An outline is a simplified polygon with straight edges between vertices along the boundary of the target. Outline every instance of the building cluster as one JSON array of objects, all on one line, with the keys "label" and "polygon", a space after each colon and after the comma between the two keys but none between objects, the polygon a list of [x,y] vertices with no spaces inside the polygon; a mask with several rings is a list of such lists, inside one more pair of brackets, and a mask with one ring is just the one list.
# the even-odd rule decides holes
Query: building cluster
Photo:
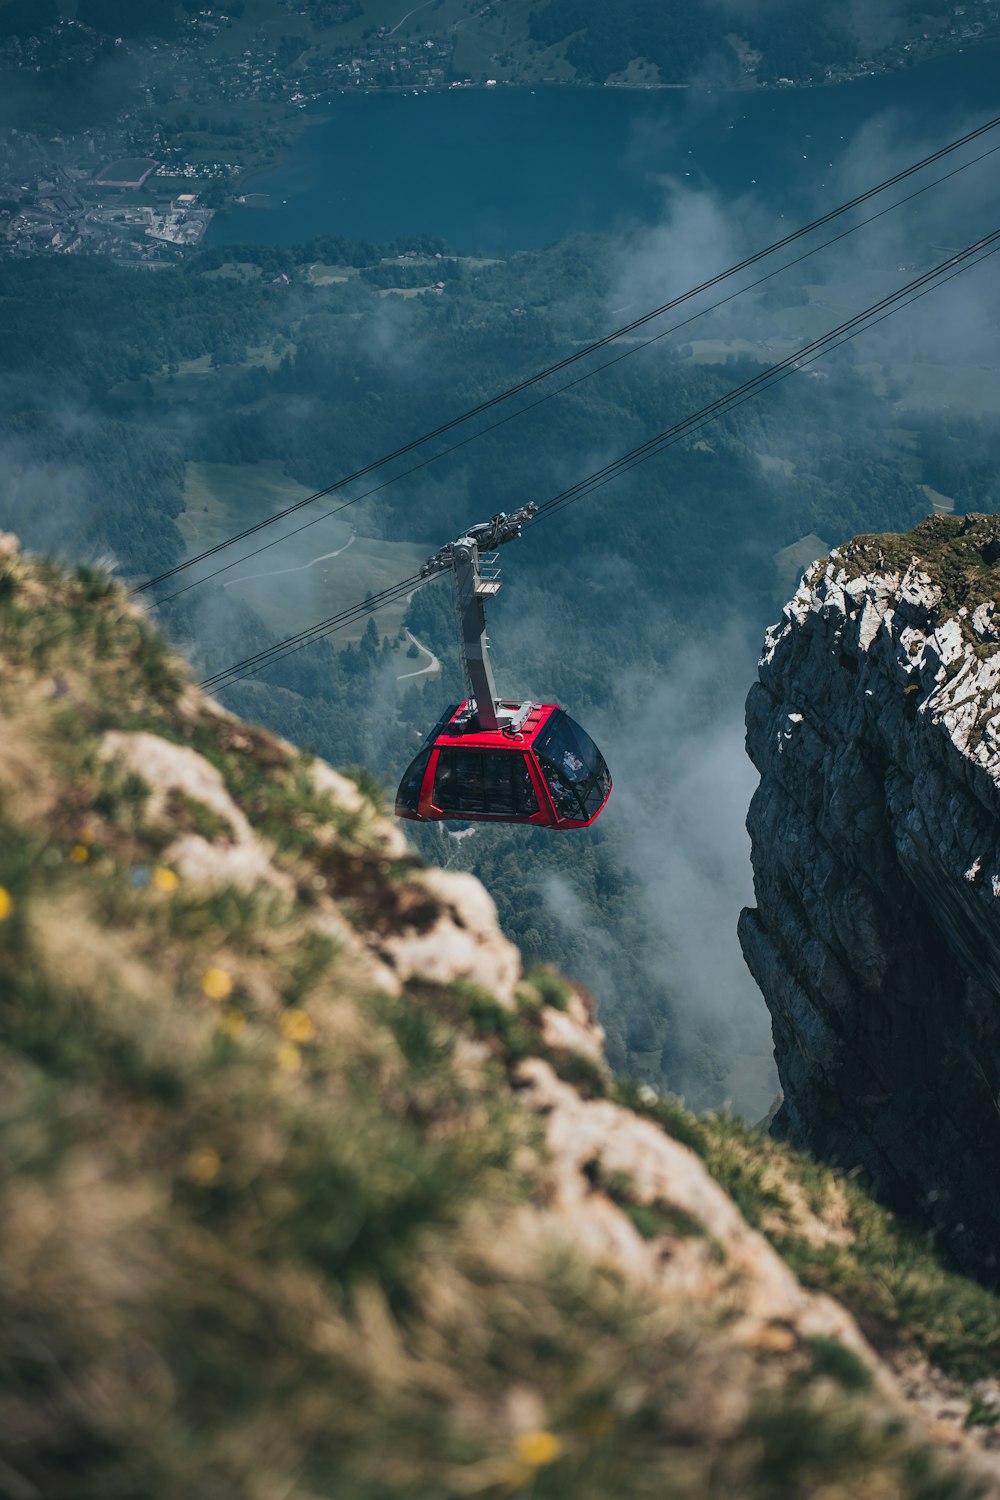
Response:
[{"label": "building cluster", "polygon": [[416,88],[441,87],[447,82],[451,70],[453,43],[447,38],[404,41],[396,41],[385,35],[384,28],[381,35],[360,47],[336,56],[332,63],[336,70],[335,87],[409,87]]},{"label": "building cluster", "polygon": [[[953,47],[995,36],[1000,28],[1000,0],[967,0],[952,6],[951,16],[938,17],[932,30],[925,30],[907,40],[890,45],[874,56],[847,67],[826,67],[823,78],[829,83],[837,83],[888,72],[907,66],[941,49],[943,43]],[[783,77],[777,82],[787,86],[795,81]]]},{"label": "building cluster", "polygon": [[83,136],[45,139],[29,133],[0,130],[0,254],[20,259],[40,254],[102,254],[129,263],[152,266],[170,263],[202,241],[212,217],[212,210],[200,204],[197,192],[157,191],[157,159],[120,153],[132,144],[118,131],[85,132]]},{"label": "building cluster", "polygon": [[454,47],[451,38],[395,40],[382,28],[378,34],[340,49],[311,50],[286,63],[271,48],[245,49],[241,56],[201,59],[197,80],[193,81],[188,96],[193,104],[219,99],[231,103],[250,100],[287,103],[302,106],[335,90],[390,87],[419,88],[442,87],[449,78]]},{"label": "building cluster", "polygon": [[168,162],[157,166],[155,175],[160,178],[182,178],[190,180],[215,181],[227,181],[239,176],[243,169],[239,163],[212,161],[182,164],[175,162]]},{"label": "building cluster", "polygon": [[200,58],[197,73],[192,70],[188,98],[194,103],[217,101],[232,103],[250,100],[269,103],[287,101],[297,87],[297,81],[279,63],[277,54],[267,49],[259,51],[245,49],[242,55],[205,60]]},{"label": "building cluster", "polygon": [[73,19],[63,18],[56,26],[44,29],[36,35],[21,34],[0,36],[0,66],[7,70],[33,73],[55,64],[66,69],[84,69],[93,64],[106,49],[104,42],[95,31]]}]

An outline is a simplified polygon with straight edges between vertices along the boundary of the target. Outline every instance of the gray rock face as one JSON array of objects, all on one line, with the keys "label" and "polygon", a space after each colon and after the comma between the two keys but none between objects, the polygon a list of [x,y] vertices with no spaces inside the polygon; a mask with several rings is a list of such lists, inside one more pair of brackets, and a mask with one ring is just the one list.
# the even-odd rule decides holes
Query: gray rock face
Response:
[{"label": "gray rock face", "polygon": [[934,1222],[965,1269],[1000,1279],[1000,606],[1000,517],[939,518],[925,522],[907,537],[859,538],[812,569],[768,636],[747,708],[747,746],[762,779],[749,813],[757,906],[741,913],[740,937],[745,957],[770,1009],[784,1101],[771,1130],[825,1158],[863,1167],[884,1199]]}]

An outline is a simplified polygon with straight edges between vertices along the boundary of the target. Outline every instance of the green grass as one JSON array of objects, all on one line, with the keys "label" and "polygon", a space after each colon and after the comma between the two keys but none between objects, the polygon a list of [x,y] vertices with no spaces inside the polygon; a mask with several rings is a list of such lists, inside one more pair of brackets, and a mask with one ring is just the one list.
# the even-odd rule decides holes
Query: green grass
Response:
[{"label": "green grass", "polygon": [[815,1372],[820,1375],[826,1375],[836,1380],[847,1389],[863,1391],[871,1389],[873,1382],[872,1372],[853,1351],[848,1349],[837,1339],[823,1334],[811,1338],[806,1342],[813,1357]]},{"label": "green grass", "polygon": [[[1000,1363],[1000,1295],[949,1270],[927,1233],[902,1221],[875,1202],[860,1183],[774,1141],[729,1114],[696,1116],[670,1097],[647,1103],[638,1086],[618,1079],[614,1095],[630,1107],[657,1120],[671,1134],[697,1153],[752,1226],[761,1230],[805,1284],[839,1299],[854,1315],[874,1346],[882,1351],[916,1349],[944,1372],[970,1382],[994,1374]],[[846,1210],[847,1243],[815,1244],[802,1230],[792,1203],[800,1197],[820,1219],[833,1203]]]},{"label": "green grass", "polygon": [[570,987],[560,974],[550,965],[535,965],[525,973],[525,982],[533,986],[543,1004],[558,1010],[568,1010],[571,993]]},{"label": "green grass", "polygon": [[218,279],[248,282],[258,281],[262,274],[261,269],[251,263],[239,262],[227,262],[221,266],[212,270],[201,272],[205,279],[214,280]]},{"label": "green grass", "polygon": [[[323,519],[286,543],[273,546],[266,556],[233,566],[219,581],[232,596],[248,604],[278,637],[290,634],[415,572],[435,549],[433,543],[387,542],[363,535],[367,507],[362,503],[343,514]],[[283,474],[280,463],[239,465],[188,463],[186,473],[185,510],[177,523],[191,555],[213,545],[241,529],[306,497],[311,491]],[[405,600],[385,608],[379,615],[379,632],[392,638],[400,630],[407,606]],[[363,619],[331,637],[336,645],[361,640],[367,621]],[[298,517],[296,523],[324,513],[322,501]],[[322,561],[314,561],[337,550],[341,555]]]},{"label": "green grass", "polygon": [[[545,1120],[521,1104],[517,1063],[540,1056],[585,1093],[634,1103],[697,1151],[777,1243],[794,1226],[771,1176],[785,1174],[818,1206],[832,1176],[723,1117],[697,1120],[678,1105],[612,1082],[591,1062],[543,1044],[542,1003],[568,1003],[559,976],[536,970],[510,1008],[485,988],[414,981],[374,990],[337,917],[353,916],[361,948],[378,954],[389,932],[426,930],[439,914],[414,858],[389,859],[370,810],[346,813],[313,789],[307,761],[264,732],[206,711],[161,643],[102,574],[15,560],[0,570],[0,637],[5,735],[0,777],[0,1330],[7,1488],[70,1500],[307,1494],[319,1500],[508,1500],[784,1499],[790,1493],[867,1500],[970,1500],[975,1488],[915,1440],[833,1340],[798,1340],[779,1356],[731,1338],[731,1308],[665,1279],[655,1294],[579,1254],[561,1219],[546,1163]],[[145,784],[99,754],[106,728],[148,728],[207,756],[289,882],[288,892],[198,883],[163,870],[163,823],[147,812]],[[971,1351],[996,1361],[991,1306],[942,1273],[849,1183],[856,1244],[820,1265],[816,1283],[841,1287],[850,1306],[892,1295],[899,1341],[923,1325],[949,1325],[957,1366],[972,1379]],[[695,1237],[701,1227],[667,1203],[642,1204],[622,1173],[598,1184],[646,1239]],[[212,813],[187,798],[168,817],[218,836]]]},{"label": "green grass", "polygon": [[[982,550],[994,535],[995,521],[990,515],[981,521],[959,516],[937,515],[927,518],[907,534],[864,535],[856,537],[838,549],[838,555],[849,576],[855,577],[873,570],[905,572],[915,558],[941,588],[941,608],[953,611],[964,605],[970,614],[980,602],[1000,599],[1000,565],[984,561]],[[960,620],[966,638],[975,643],[976,639],[968,619]]]},{"label": "green grass", "polygon": [[358,277],[360,273],[359,268],[354,266],[343,266],[317,262],[309,265],[305,268],[304,275],[311,284],[318,286],[341,283]]},{"label": "green grass", "polygon": [[[978,366],[945,365],[928,358],[925,362],[867,360],[856,367],[869,380],[876,395],[883,397],[890,391],[898,392],[897,399],[903,411],[945,411],[959,409],[974,416],[992,416],[1000,412],[1000,395],[995,370]],[[888,375],[883,368],[883,363],[888,365]]]},{"label": "green grass", "polygon": [[652,1203],[638,1201],[633,1180],[625,1173],[607,1173],[599,1160],[595,1159],[584,1166],[583,1171],[593,1187],[605,1193],[625,1214],[643,1239],[654,1239],[664,1236],[679,1238],[701,1237],[706,1234],[705,1226],[698,1220],[677,1206],[658,1199]]},{"label": "green grass", "polygon": [[949,514],[954,512],[955,502],[953,498],[945,495],[926,484],[920,484],[919,487],[935,512]]}]

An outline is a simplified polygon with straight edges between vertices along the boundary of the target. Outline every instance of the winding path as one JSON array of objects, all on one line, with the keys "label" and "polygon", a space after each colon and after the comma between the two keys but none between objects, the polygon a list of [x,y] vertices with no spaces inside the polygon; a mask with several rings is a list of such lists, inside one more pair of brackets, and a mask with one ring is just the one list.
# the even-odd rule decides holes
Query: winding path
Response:
[{"label": "winding path", "polygon": [[414,671],[398,674],[396,681],[400,681],[437,673],[441,671],[441,663],[439,658],[416,638],[409,629],[404,627],[404,632],[409,642],[430,659],[427,665]]},{"label": "winding path", "polygon": [[227,582],[222,586],[226,588],[242,582],[305,571],[324,561],[338,557],[352,545],[356,537],[356,533],[352,532],[348,542],[336,550],[314,557],[305,564],[257,573],[250,575],[242,575]]}]

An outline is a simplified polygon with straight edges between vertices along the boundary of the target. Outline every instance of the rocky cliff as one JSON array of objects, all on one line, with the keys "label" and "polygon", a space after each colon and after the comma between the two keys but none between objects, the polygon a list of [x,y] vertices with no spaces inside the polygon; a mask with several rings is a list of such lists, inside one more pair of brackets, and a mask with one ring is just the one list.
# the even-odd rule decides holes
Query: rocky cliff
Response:
[{"label": "rocky cliff", "polygon": [[862,1166],[882,1198],[937,1225],[961,1265],[995,1280],[1000,1240],[1000,722],[1000,516],[932,517],[906,536],[861,536],[813,566],[769,635],[747,706],[747,745],[762,778],[749,813],[757,907],[742,914],[740,934],[746,958],[770,1008],[784,1101],[772,1127],[776,1133],[846,1167]]},{"label": "rocky cliff", "polygon": [[130,601],[100,572],[62,573],[0,540],[0,1496],[5,1500],[319,1500],[452,1500],[472,1496],[575,1500],[806,1496],[951,1500],[1000,1493],[991,1435],[999,1406],[1000,1299],[944,1270],[853,1184],[723,1117],[696,1119],[672,1102],[610,1078],[587,1000],[550,971],[525,974],[476,881],[427,869],[354,782],[205,699]]}]

